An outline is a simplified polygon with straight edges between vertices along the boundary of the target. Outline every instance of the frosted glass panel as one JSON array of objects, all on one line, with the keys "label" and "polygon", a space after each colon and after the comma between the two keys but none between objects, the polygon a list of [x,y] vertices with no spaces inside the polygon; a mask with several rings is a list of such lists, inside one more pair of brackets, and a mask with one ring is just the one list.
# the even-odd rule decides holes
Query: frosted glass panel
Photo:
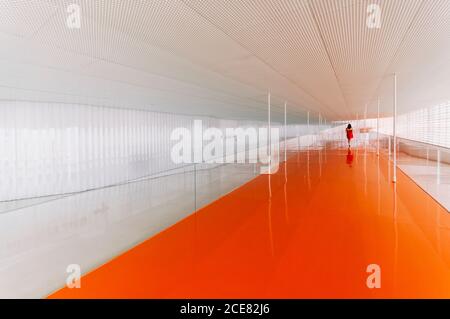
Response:
[{"label": "frosted glass panel", "polygon": [[[397,118],[397,123],[396,132],[398,136],[404,138],[450,148],[450,101],[408,113],[399,115]],[[380,132],[385,134],[392,135],[393,133],[393,117],[380,118]],[[376,119],[366,119],[368,120],[350,121],[354,127],[358,129],[365,126],[376,130]]]},{"label": "frosted glass panel", "polygon": [[[118,184],[181,167],[184,164],[175,164],[170,158],[172,143],[169,138],[172,130],[178,127],[192,128],[194,119],[202,119],[204,128],[215,127],[221,129],[236,127],[266,127],[267,123],[247,121],[227,120],[212,118],[187,116],[134,110],[84,105],[56,103],[38,103],[19,101],[0,101],[0,173],[2,177],[0,185],[0,201],[21,199],[83,191]],[[306,135],[308,129],[306,125],[288,125],[287,136]],[[318,126],[311,125],[309,130],[315,130]],[[284,130],[280,129],[280,138],[284,136]],[[278,127],[275,122],[272,127]]]}]

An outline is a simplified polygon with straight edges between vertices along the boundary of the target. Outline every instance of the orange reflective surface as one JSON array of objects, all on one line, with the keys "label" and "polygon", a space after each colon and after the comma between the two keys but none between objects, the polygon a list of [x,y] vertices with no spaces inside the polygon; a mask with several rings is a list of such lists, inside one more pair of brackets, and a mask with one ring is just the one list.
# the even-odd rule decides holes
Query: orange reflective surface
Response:
[{"label": "orange reflective surface", "polygon": [[[269,198],[269,176],[262,175],[199,211],[86,275],[81,278],[81,289],[63,289],[53,294],[50,298],[410,298],[450,298],[450,214],[399,170],[397,185],[391,183],[389,177],[392,172],[386,160],[363,150],[325,150],[291,153],[287,165],[281,165],[278,173],[270,177],[272,198]],[[381,289],[368,289],[366,282],[370,274],[366,271],[369,264],[380,265]]]}]

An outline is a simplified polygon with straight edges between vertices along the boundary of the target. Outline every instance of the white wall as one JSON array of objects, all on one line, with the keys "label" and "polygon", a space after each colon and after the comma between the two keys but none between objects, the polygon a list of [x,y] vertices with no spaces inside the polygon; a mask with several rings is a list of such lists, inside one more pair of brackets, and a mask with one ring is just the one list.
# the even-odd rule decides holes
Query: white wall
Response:
[{"label": "white wall", "polygon": [[[227,120],[195,116],[187,116],[126,109],[74,104],[15,101],[0,101],[0,201],[19,199],[83,191],[117,184],[170,170],[187,164],[174,164],[170,157],[171,146],[176,142],[170,142],[170,135],[173,129],[179,127],[191,128],[194,119],[202,119],[204,128],[211,127],[223,128],[230,127],[261,127],[267,124],[262,122]],[[305,125],[297,127],[290,125],[288,135],[293,136],[299,131],[301,135],[308,134]],[[280,138],[283,138],[284,130],[280,129]]]},{"label": "white wall", "polygon": [[[417,141],[450,148],[450,100],[440,104],[422,108],[416,111],[398,115],[396,128],[397,136]],[[380,118],[380,132],[389,135],[393,134],[393,117]],[[376,131],[376,119],[366,119],[368,120],[349,121],[357,130],[365,126],[370,128]]]}]

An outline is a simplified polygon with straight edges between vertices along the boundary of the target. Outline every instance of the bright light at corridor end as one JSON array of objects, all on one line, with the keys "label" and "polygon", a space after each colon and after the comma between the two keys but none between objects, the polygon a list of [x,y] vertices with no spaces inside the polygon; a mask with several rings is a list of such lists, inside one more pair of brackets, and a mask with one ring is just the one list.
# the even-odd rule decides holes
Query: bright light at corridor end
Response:
[{"label": "bright light at corridor end", "polygon": [[[331,303],[330,299],[378,299],[378,306],[387,305],[384,299],[450,299],[450,0],[154,0],[142,1],[104,0],[0,0],[0,299],[53,299],[45,305],[51,306],[65,299],[146,299],[142,302],[107,303],[117,313],[127,307],[145,307],[168,318],[237,317],[285,318],[310,306],[315,313],[352,303]],[[308,299],[320,299],[326,306],[318,307]]]}]

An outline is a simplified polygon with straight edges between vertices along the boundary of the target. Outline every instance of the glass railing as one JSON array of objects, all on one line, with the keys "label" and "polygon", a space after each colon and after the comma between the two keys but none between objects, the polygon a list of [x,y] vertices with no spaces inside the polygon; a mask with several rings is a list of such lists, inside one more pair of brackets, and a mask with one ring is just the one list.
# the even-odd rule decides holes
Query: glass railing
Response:
[{"label": "glass railing", "polygon": [[448,210],[450,210],[450,149],[445,147],[439,146],[402,137],[396,137],[395,144],[393,136],[379,133],[379,142],[377,143],[377,132],[369,132],[368,145],[373,151],[376,151],[379,143],[379,149],[380,155],[388,159],[391,164],[393,164],[394,154],[394,148],[396,152],[397,167],[437,201]]}]

